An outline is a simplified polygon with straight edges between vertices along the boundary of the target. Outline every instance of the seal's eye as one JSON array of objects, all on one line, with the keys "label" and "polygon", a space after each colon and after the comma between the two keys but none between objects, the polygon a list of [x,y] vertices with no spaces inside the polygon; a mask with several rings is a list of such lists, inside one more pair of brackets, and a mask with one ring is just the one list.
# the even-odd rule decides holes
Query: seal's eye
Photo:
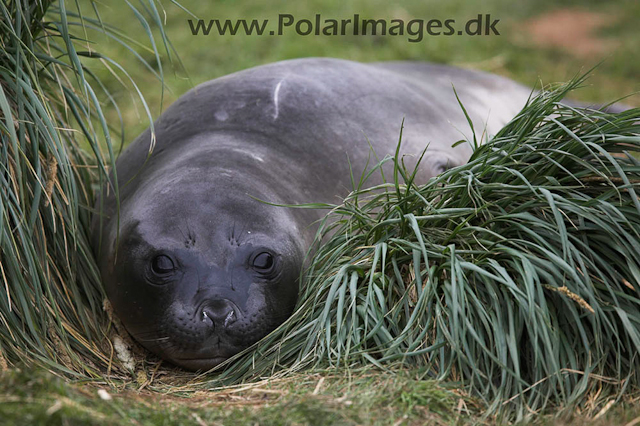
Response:
[{"label": "seal's eye", "polygon": [[152,269],[154,273],[161,275],[167,274],[173,272],[175,268],[173,261],[168,256],[164,255],[157,255],[152,261]]},{"label": "seal's eye", "polygon": [[253,263],[253,267],[261,271],[268,271],[273,266],[274,260],[273,256],[267,252],[261,252],[254,258]]}]

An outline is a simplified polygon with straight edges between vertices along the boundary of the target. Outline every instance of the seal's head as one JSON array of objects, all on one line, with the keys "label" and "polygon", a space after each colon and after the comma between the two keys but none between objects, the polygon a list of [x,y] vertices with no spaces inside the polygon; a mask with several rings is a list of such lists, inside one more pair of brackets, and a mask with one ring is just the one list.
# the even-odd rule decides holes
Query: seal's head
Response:
[{"label": "seal's head", "polygon": [[110,253],[100,265],[107,294],[116,314],[138,342],[164,359],[184,368],[195,370],[207,370],[254,343],[278,326],[292,313],[298,294],[298,283],[304,252],[297,225],[287,210],[262,203],[251,197],[269,192],[269,180],[199,163],[200,159],[191,157],[180,164],[171,164],[146,176],[142,183],[122,199],[119,234],[112,225],[104,236],[106,243],[102,246]]}]

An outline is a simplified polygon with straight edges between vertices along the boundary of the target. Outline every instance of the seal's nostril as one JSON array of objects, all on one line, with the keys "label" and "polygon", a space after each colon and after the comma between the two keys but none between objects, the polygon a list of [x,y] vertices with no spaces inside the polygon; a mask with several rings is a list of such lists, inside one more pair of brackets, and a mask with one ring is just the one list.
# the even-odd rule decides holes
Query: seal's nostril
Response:
[{"label": "seal's nostril", "polygon": [[218,324],[227,327],[236,321],[238,316],[235,305],[230,301],[226,299],[215,299],[208,302],[203,306],[201,315],[203,322],[209,322],[213,325]]},{"label": "seal's nostril", "polygon": [[206,322],[211,324],[212,326],[213,322],[211,318],[210,319],[205,309],[201,312],[201,316],[202,322]]},{"label": "seal's nostril", "polygon": [[224,321],[224,327],[226,327],[236,321],[237,317],[234,310],[233,310],[229,312]]}]

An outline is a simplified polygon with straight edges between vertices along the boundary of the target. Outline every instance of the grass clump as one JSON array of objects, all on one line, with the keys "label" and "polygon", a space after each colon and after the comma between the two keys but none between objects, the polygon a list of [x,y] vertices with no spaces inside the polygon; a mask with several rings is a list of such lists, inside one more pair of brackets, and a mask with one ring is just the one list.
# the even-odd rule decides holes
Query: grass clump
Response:
[{"label": "grass clump", "polygon": [[[107,369],[121,370],[106,335],[109,325],[103,306],[104,295],[88,238],[89,221],[93,206],[93,185],[103,185],[107,177],[107,168],[114,166],[115,156],[111,146],[117,145],[117,131],[107,124],[103,111],[105,105],[116,108],[113,97],[92,71],[85,66],[86,61],[98,61],[108,69],[127,73],[108,57],[100,55],[86,38],[88,31],[98,30],[125,44],[128,40],[102,21],[94,8],[95,18],[85,17],[78,3],[46,0],[30,1],[0,0],[0,167],[0,371],[16,364],[37,364],[67,375],[79,377],[101,377]],[[145,28],[162,21],[154,0],[140,2],[152,25],[131,5],[133,11]],[[101,153],[102,143],[108,148],[106,156]]]},{"label": "grass clump", "polygon": [[241,380],[316,366],[351,367],[369,363],[384,368],[398,362],[421,369],[428,378],[458,382],[488,407],[487,414],[504,413],[516,419],[552,406],[569,406],[584,402],[587,395],[595,395],[595,406],[638,389],[640,334],[640,163],[632,154],[640,150],[640,109],[615,114],[574,109],[558,103],[569,91],[581,83],[579,79],[533,98],[519,115],[486,144],[477,147],[469,163],[443,173],[420,187],[398,157],[394,159],[395,181],[372,189],[354,191],[341,206],[336,206],[322,226],[317,249],[296,312],[282,327],[230,363],[221,380]]}]

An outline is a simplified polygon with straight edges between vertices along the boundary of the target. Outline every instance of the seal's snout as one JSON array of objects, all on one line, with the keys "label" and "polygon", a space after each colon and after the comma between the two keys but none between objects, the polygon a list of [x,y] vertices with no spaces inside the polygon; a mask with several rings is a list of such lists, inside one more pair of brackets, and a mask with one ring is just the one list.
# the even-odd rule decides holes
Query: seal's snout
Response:
[{"label": "seal's snout", "polygon": [[208,323],[214,327],[218,326],[227,327],[232,324],[238,319],[239,313],[238,309],[235,304],[228,299],[220,298],[208,301],[202,308],[201,317],[202,315],[202,321]]}]

